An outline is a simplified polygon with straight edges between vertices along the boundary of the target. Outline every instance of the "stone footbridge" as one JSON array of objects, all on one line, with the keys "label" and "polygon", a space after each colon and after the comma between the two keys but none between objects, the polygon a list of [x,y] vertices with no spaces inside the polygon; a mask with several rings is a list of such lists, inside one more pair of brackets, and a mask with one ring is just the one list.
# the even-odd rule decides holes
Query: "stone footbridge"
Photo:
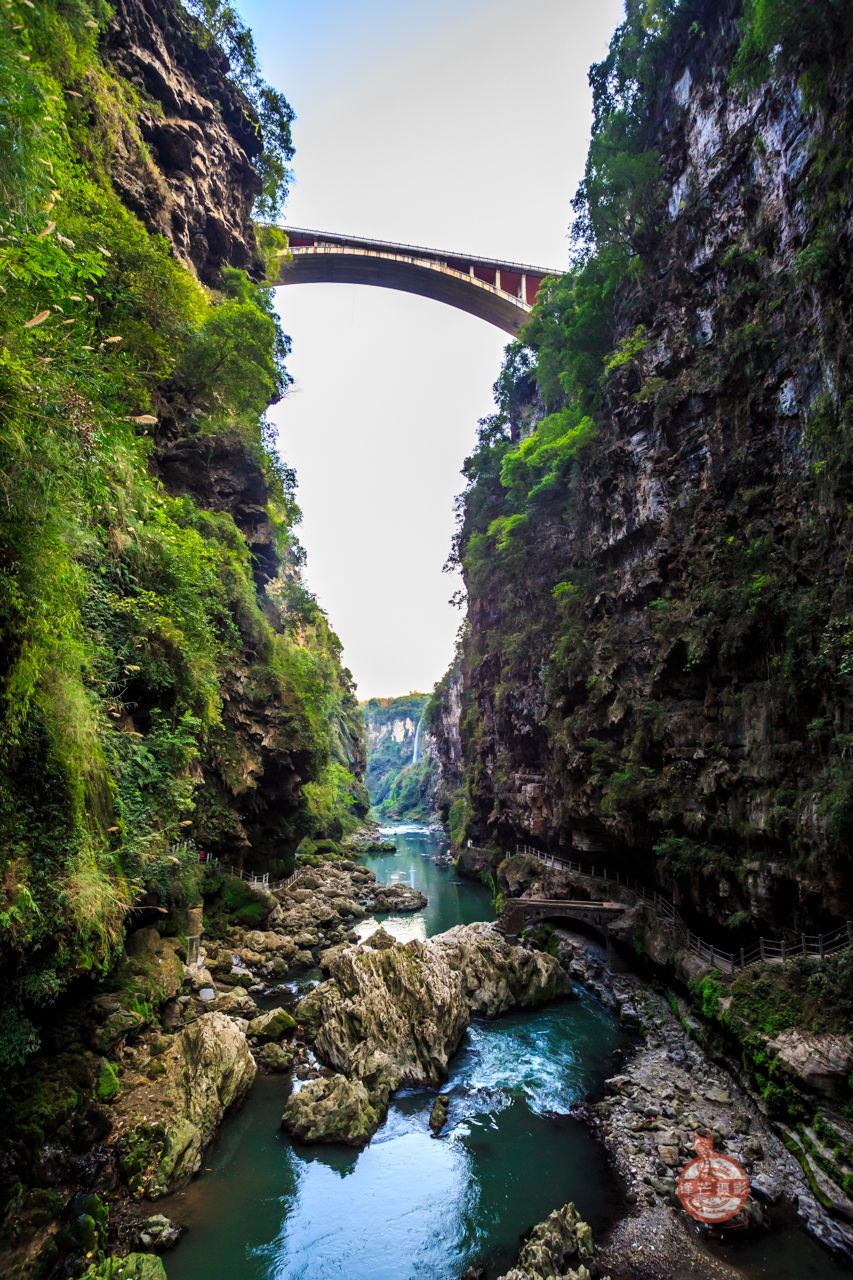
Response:
[{"label": "stone footbridge", "polygon": [[624,903],[600,901],[573,901],[538,898],[518,898],[508,901],[499,916],[498,926],[501,931],[510,935],[516,935],[526,928],[545,919],[551,920],[557,918],[583,923],[594,928],[607,940],[610,925],[619,919],[629,907]]}]

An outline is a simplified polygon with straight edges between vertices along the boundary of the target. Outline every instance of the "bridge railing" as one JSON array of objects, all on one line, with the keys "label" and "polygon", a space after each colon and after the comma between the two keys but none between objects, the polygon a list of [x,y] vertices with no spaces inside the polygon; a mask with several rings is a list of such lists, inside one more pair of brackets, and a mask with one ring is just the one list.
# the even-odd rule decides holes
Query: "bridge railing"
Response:
[{"label": "bridge railing", "polygon": [[252,887],[263,892],[274,893],[288,887],[297,881],[303,873],[302,868],[296,870],[288,877],[270,883],[269,872],[259,875],[237,868],[230,864],[224,863],[223,868],[227,870],[229,878],[241,879]]},{"label": "bridge railing", "polygon": [[853,945],[853,922],[849,921],[834,933],[811,935],[801,934],[798,943],[760,938],[752,947],[729,952],[705,941],[687,927],[674,904],[658,892],[649,889],[633,877],[618,872],[611,874],[605,866],[587,865],[544,852],[527,845],[516,845],[516,853],[532,856],[547,865],[558,866],[574,873],[605,881],[627,889],[668,919],[676,936],[691,950],[720,971],[732,974],[768,961],[783,961],[799,955],[815,957],[821,959]]}]

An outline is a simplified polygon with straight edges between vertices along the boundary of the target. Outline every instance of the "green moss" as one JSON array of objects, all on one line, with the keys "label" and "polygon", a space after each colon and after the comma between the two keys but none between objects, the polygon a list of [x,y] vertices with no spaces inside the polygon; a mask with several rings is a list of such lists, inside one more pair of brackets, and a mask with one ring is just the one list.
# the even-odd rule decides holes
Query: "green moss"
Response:
[{"label": "green moss", "polygon": [[[0,676],[0,923],[7,977],[0,1006],[0,1066],[23,1061],[39,1044],[39,1011],[79,974],[107,973],[121,952],[125,915],[142,894],[154,894],[174,928],[198,893],[198,859],[186,836],[223,852],[245,840],[242,759],[226,706],[226,687],[240,665],[245,697],[280,726],[272,749],[290,758],[306,787],[292,791],[262,847],[286,863],[305,832],[338,837],[365,813],[363,727],[339,643],[314,599],[300,582],[294,473],[280,461],[262,414],[289,384],[284,362],[290,343],[279,327],[270,290],[229,266],[208,289],[118,200],[110,168],[117,147],[130,167],[150,168],[137,123],[139,95],[101,55],[97,31],[109,21],[106,7],[47,0],[0,11],[0,202],[3,323],[0,339],[0,468],[8,494],[0,512],[0,635],[4,659]],[[171,497],[150,474],[163,419],[176,431],[234,449],[257,478],[282,573],[258,595],[251,548],[229,514],[203,511],[190,497]],[[260,159],[266,200],[282,189],[281,159],[288,147],[285,99],[266,92],[254,72],[243,88],[258,97],[270,139]],[[248,44],[241,38],[233,75],[243,75]],[[269,257],[281,243],[280,231],[261,236]],[[187,41],[211,36],[188,20]],[[261,913],[244,902],[242,922],[254,923]],[[218,22],[225,10],[213,4],[205,16]]]},{"label": "green moss", "polygon": [[96,1095],[102,1101],[108,1103],[118,1094],[120,1087],[120,1082],[113,1065],[108,1060],[103,1059],[99,1068],[96,1089]]}]

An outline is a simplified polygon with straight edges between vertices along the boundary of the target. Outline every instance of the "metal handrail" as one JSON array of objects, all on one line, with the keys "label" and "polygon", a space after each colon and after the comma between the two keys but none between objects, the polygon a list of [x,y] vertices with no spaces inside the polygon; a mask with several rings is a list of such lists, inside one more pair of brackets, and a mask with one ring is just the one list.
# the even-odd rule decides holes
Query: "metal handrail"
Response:
[{"label": "metal handrail", "polygon": [[548,268],[499,259],[405,243],[380,240],[368,237],[297,227],[254,219],[255,224],[280,230],[288,234],[322,237],[328,237],[330,243],[337,241],[349,241],[376,247],[422,253],[438,259],[453,259],[487,267],[506,268],[543,278],[548,275],[561,276],[565,269]]},{"label": "metal handrail", "polygon": [[687,927],[674,904],[656,891],[650,891],[633,877],[619,874],[609,875],[606,867],[586,867],[582,864],[550,853],[545,853],[527,845],[516,845],[516,854],[530,855],[548,865],[561,866],[575,873],[623,886],[661,913],[670,921],[676,935],[686,943],[687,947],[720,971],[732,973],[775,959],[783,961],[798,955],[811,956],[823,959],[853,945],[853,922],[849,921],[833,934],[800,935],[799,944],[761,938],[758,943],[747,949],[741,947],[738,952],[729,952],[706,942]]}]

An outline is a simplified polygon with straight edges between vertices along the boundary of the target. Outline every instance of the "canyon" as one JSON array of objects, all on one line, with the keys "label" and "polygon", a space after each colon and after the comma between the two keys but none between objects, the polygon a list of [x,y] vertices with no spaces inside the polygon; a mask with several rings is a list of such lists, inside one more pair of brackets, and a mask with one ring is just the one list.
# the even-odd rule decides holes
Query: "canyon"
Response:
[{"label": "canyon", "polygon": [[[305,581],[295,474],[278,456],[264,411],[287,393],[289,344],[272,302],[288,239],[277,223],[289,180],[291,107],[261,76],[251,35],[228,5],[121,0],[112,8],[12,0],[0,14],[0,217],[1,629],[0,886],[1,1255],[4,1272],[28,1280],[149,1280],[242,1265],[254,1213],[265,1266],[383,1266],[393,1276],[422,1248],[435,1275],[466,1266],[465,1280],[622,1275],[738,1275],[737,1241],[717,1244],[682,1209],[675,1182],[702,1129],[744,1169],[749,1191],[737,1228],[800,1261],[848,1275],[853,1249],[853,1017],[851,455],[850,12],[826,0],[630,1],[605,59],[591,70],[594,132],[574,214],[572,268],[544,281],[495,382],[496,412],[481,421],[449,564],[463,573],[466,612],[452,666],[431,692],[359,702],[339,639]],[[251,1132],[264,1160],[242,1155],[240,1186],[227,1171],[238,1133]],[[312,1235],[312,1195],[329,1208],[329,1245]],[[289,1208],[273,1222],[266,1215],[281,1170]],[[184,1207],[214,1243],[182,1235]],[[379,1223],[377,1185],[396,1207]]]}]

